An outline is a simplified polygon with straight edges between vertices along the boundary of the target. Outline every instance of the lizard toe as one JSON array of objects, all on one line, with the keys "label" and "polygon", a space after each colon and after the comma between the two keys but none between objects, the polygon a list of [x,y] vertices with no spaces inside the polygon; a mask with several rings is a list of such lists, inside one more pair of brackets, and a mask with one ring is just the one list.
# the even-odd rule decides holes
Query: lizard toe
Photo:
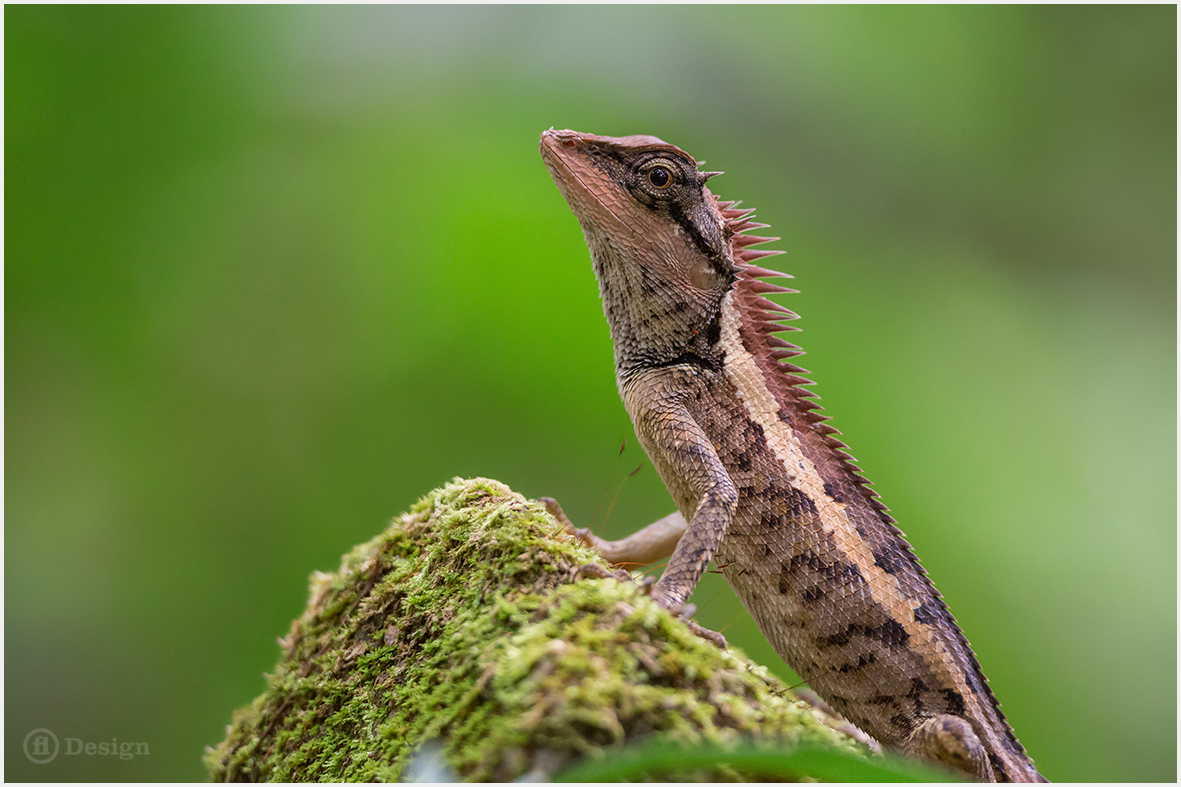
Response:
[{"label": "lizard toe", "polygon": [[575,572],[574,579],[577,580],[586,578],[595,579],[614,579],[621,582],[635,582],[630,573],[622,569],[617,569],[613,570],[600,563],[588,563],[579,567]]},{"label": "lizard toe", "polygon": [[720,633],[703,627],[691,620],[686,618],[682,620],[692,632],[697,636],[711,643],[720,649],[725,650],[728,646],[725,637]]}]

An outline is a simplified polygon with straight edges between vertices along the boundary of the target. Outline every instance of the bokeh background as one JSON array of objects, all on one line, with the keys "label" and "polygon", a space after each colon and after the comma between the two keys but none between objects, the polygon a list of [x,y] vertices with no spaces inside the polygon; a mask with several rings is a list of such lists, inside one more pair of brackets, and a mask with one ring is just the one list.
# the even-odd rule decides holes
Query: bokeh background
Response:
[{"label": "bokeh background", "polygon": [[[755,207],[778,235],[801,294],[786,296],[826,408],[916,547],[971,639],[1013,725],[1045,774],[1055,780],[1176,780],[1176,11],[1174,7],[802,8],[79,8],[5,8],[5,775],[9,780],[203,779],[202,748],[221,739],[232,710],[253,699],[279,652],[275,639],[303,609],[309,572],[327,569],[424,493],[456,475],[494,476],[528,496],[554,495],[576,520],[616,537],[668,512],[672,505],[650,466],[619,484],[643,459],[615,390],[609,340],[581,233],[538,158],[538,133],[554,125],[610,135],[657,134],[728,173],[710,186]],[[794,682],[717,576],[698,589],[699,620]],[[146,758],[67,756],[36,767],[21,752],[32,728],[89,741],[148,742]]]}]

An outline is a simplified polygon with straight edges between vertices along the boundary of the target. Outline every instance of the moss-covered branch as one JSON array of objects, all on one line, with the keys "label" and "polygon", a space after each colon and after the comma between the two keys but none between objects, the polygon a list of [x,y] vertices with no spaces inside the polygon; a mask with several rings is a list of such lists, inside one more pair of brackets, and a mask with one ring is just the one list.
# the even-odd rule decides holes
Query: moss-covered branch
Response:
[{"label": "moss-covered branch", "polygon": [[[796,698],[764,670],[733,649],[722,651],[697,637],[628,582],[571,579],[578,567],[599,558],[567,537],[541,505],[527,501],[495,481],[457,480],[425,497],[376,538],[346,555],[337,574],[314,574],[308,608],[283,641],[283,654],[262,696],[235,714],[227,738],[206,756],[214,780],[399,780],[424,744],[437,755],[419,758],[414,766],[473,780],[512,780],[525,774],[546,779],[567,765],[604,758],[613,748],[650,740],[702,746],[772,743],[785,753],[804,743],[853,753],[863,750],[821,713]],[[713,775],[737,775],[719,765]]]}]

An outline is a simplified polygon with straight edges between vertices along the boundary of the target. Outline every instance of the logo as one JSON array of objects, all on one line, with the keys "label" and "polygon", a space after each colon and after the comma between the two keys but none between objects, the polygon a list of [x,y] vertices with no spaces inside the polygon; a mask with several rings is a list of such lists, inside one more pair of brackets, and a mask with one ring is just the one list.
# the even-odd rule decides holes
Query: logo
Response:
[{"label": "logo", "polygon": [[24,741],[24,753],[29,760],[36,764],[46,764],[54,759],[58,754],[60,746],[56,735],[50,730],[43,728],[37,728],[28,733]]},{"label": "logo", "polygon": [[116,756],[120,759],[128,760],[138,756],[150,755],[148,744],[143,742],[121,742],[116,738],[101,742],[87,742],[77,738],[65,738],[65,751],[61,753],[61,748],[57,737],[51,730],[44,728],[33,729],[26,735],[23,746],[26,757],[35,764],[42,765],[49,763],[62,753],[66,756],[88,755],[93,756]]}]

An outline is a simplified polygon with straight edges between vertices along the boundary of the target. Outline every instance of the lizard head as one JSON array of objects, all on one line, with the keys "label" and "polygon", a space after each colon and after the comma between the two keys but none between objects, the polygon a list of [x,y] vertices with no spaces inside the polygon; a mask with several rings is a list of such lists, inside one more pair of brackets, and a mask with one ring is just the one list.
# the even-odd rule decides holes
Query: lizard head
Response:
[{"label": "lizard head", "polygon": [[694,158],[679,148],[652,136],[607,137],[552,129],[541,134],[540,151],[549,172],[580,223],[589,246],[616,349],[617,362],[633,351],[641,353],[648,362],[667,362],[684,353],[716,324],[723,297],[733,286],[739,271],[730,243],[735,227],[705,183],[714,173],[700,171]]}]

